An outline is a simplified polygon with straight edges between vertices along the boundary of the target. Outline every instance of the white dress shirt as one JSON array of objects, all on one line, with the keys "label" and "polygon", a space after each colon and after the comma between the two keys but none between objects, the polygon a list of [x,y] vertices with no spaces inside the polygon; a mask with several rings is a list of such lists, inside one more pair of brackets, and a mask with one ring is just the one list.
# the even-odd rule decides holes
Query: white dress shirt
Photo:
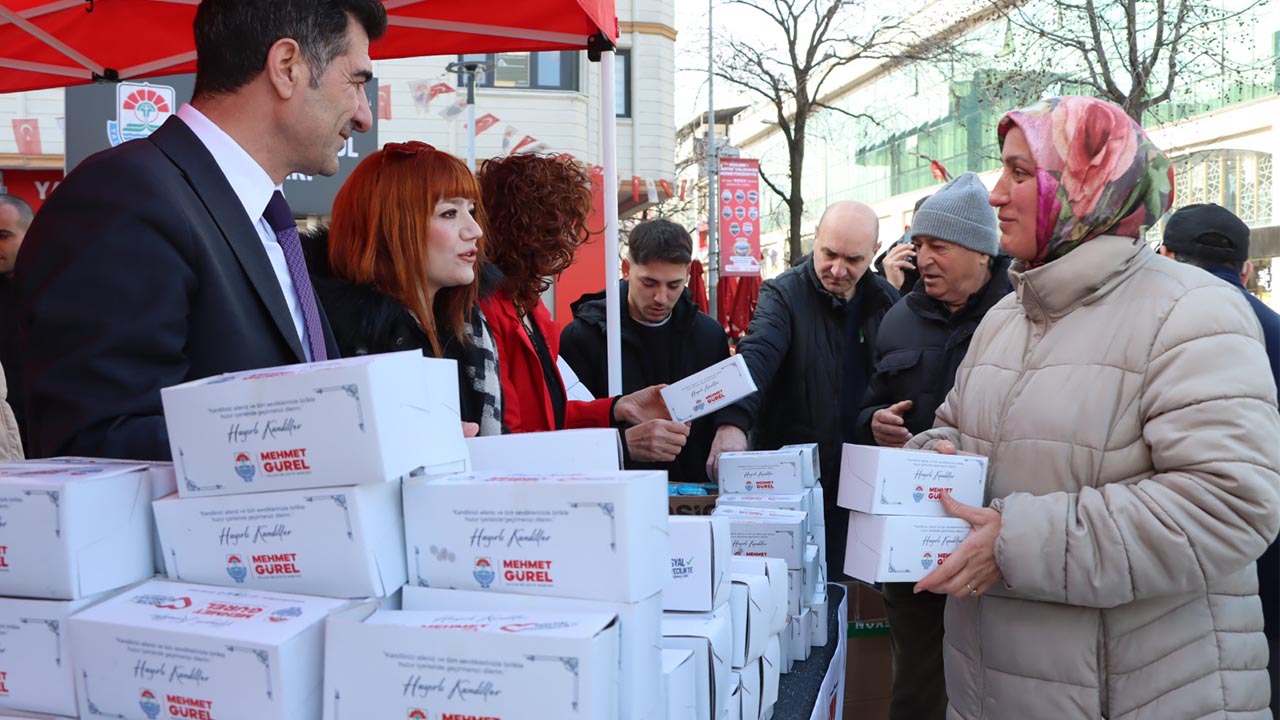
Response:
[{"label": "white dress shirt", "polygon": [[267,173],[235,140],[191,104],[182,104],[177,113],[209,151],[243,206],[250,221],[258,233],[277,278],[307,360],[312,361],[310,345],[306,340],[304,316],[283,251],[273,229],[262,215],[275,192],[282,187],[274,184]]}]

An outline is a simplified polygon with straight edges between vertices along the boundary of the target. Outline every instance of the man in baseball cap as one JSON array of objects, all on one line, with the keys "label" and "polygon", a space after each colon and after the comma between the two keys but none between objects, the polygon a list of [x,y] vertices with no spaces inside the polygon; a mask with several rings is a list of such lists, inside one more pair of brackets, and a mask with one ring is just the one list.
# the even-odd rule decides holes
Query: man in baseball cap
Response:
[{"label": "man in baseball cap", "polygon": [[[1252,271],[1249,256],[1249,228],[1243,221],[1226,209],[1215,204],[1194,204],[1182,208],[1173,214],[1166,225],[1160,253],[1175,260],[1200,267],[1240,290],[1252,307],[1262,327],[1266,349],[1276,383],[1280,386],[1280,316],[1244,287]],[[1269,646],[1269,670],[1271,685],[1271,706],[1273,715],[1280,717],[1280,681],[1277,674],[1280,669],[1280,546],[1274,542],[1257,562],[1260,585],[1259,594],[1264,610],[1265,635]]]}]

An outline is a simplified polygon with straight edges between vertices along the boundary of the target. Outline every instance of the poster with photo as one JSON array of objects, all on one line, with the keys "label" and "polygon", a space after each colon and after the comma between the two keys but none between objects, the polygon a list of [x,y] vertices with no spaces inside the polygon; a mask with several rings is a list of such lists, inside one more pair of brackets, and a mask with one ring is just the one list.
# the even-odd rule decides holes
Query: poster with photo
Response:
[{"label": "poster with photo", "polygon": [[720,158],[720,183],[721,217],[720,232],[722,269],[722,276],[759,276],[761,272],[761,252],[759,230],[759,161],[754,159],[734,158]]}]

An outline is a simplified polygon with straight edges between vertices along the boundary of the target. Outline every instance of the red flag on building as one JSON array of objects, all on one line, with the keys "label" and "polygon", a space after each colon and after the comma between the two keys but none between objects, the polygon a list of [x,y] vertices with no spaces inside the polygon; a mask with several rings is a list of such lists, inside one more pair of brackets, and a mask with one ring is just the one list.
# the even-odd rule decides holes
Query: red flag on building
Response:
[{"label": "red flag on building", "polygon": [[378,89],[378,116],[380,120],[388,120],[392,119],[391,91],[391,85],[380,85]]},{"label": "red flag on building", "polygon": [[944,166],[939,162],[935,160],[930,160],[930,166],[932,175],[936,180],[945,181],[950,181],[950,175]]},{"label": "red flag on building", "polygon": [[19,155],[38,155],[43,153],[38,120],[33,118],[12,119],[13,131]]},{"label": "red flag on building", "polygon": [[640,203],[640,189],[644,182],[642,178],[637,175],[633,175],[631,182],[633,203]]},{"label": "red flag on building", "polygon": [[687,179],[682,179],[680,183],[679,198],[681,202],[685,201],[686,195]]},{"label": "red flag on building", "polygon": [[530,135],[526,135],[511,149],[511,155],[521,151],[521,149],[533,144],[538,143],[538,139]]},{"label": "red flag on building", "polygon": [[498,123],[501,120],[496,116],[492,114],[486,114],[476,119],[476,134],[478,135],[483,133]]},{"label": "red flag on building", "polygon": [[668,199],[674,196],[671,183],[665,179],[658,179],[658,185]]},{"label": "red flag on building", "polygon": [[432,100],[442,94],[457,92],[453,86],[446,82],[439,82],[431,85],[429,89],[429,96],[428,100]]}]

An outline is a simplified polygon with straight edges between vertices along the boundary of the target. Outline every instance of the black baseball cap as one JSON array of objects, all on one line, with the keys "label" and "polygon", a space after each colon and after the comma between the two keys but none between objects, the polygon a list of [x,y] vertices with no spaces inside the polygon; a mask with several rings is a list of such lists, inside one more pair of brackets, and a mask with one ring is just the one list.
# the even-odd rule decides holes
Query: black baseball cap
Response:
[{"label": "black baseball cap", "polygon": [[1164,230],[1163,245],[1175,253],[1205,260],[1225,262],[1245,262],[1249,256],[1249,228],[1245,223],[1227,209],[1215,204],[1193,204],[1181,208],[1170,217]]}]

